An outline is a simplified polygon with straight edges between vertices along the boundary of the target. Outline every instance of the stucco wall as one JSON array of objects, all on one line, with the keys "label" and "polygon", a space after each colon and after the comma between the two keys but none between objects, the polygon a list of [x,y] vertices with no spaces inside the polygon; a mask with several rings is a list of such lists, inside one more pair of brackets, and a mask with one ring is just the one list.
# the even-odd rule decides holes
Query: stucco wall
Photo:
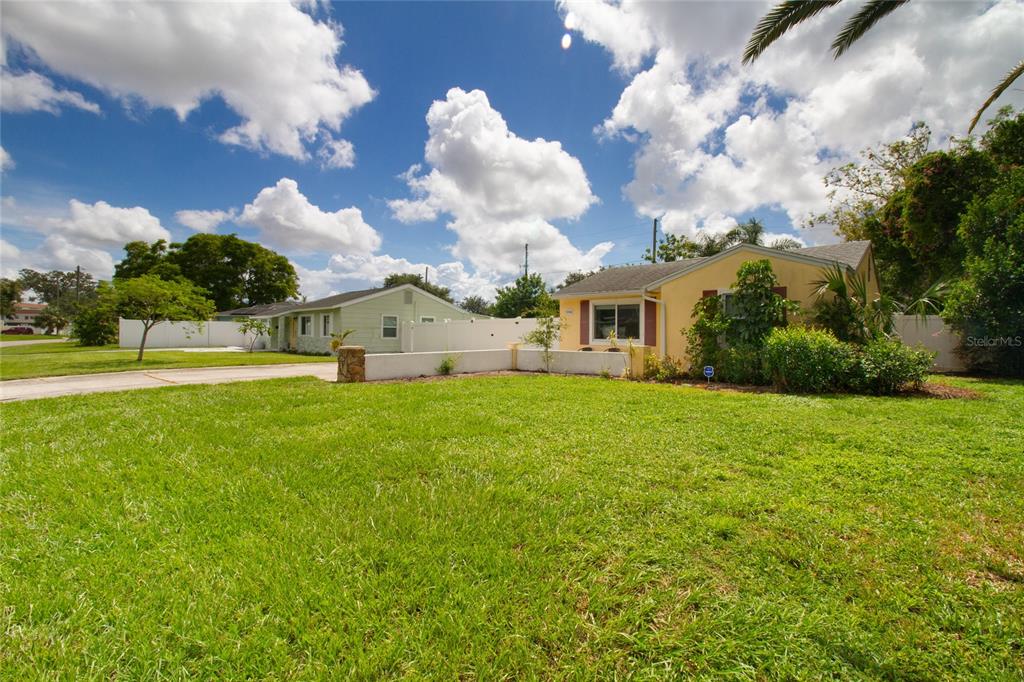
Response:
[{"label": "stucco wall", "polygon": [[512,352],[507,348],[497,350],[487,350],[467,351],[459,353],[439,352],[389,353],[366,355],[366,380],[380,380],[439,375],[438,368],[447,356],[455,359],[455,367],[452,373],[474,373],[507,370],[512,369]]},{"label": "stucco wall", "polygon": [[933,367],[939,371],[963,371],[967,369],[955,352],[960,339],[960,335],[947,325],[937,316],[928,316],[923,320],[919,317],[908,315],[895,315],[894,320],[896,331],[904,343],[912,346],[921,345],[936,353]]}]

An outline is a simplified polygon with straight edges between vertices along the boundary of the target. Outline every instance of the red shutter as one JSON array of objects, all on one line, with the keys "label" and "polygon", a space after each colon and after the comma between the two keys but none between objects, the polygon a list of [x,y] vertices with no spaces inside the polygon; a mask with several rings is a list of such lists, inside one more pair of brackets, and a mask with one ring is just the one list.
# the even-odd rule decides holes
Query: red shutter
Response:
[{"label": "red shutter", "polygon": [[652,301],[644,300],[644,324],[643,337],[641,340],[642,345],[652,346],[656,346],[656,326],[657,304]]},{"label": "red shutter", "polygon": [[718,291],[716,290],[703,290],[702,294],[702,298],[713,297],[718,295]]},{"label": "red shutter", "polygon": [[787,293],[787,287],[784,286],[772,287],[773,292],[786,299]]},{"label": "red shutter", "polygon": [[579,340],[580,344],[585,345],[589,344],[590,340],[590,305],[589,300],[580,300],[580,315]]}]

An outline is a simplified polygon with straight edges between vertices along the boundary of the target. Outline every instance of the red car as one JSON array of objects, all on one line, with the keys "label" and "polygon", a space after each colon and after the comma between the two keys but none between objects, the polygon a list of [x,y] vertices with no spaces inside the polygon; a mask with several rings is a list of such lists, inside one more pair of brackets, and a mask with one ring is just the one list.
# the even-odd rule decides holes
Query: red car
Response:
[{"label": "red car", "polygon": [[13,327],[1,330],[0,334],[25,335],[30,335],[34,334],[34,329],[30,327],[19,326],[17,327]]}]

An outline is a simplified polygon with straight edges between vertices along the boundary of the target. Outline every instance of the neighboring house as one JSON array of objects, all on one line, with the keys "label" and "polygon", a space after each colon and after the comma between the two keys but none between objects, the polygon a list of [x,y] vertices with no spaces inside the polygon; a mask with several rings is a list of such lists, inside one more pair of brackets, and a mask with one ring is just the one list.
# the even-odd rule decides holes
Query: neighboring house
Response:
[{"label": "neighboring house", "polygon": [[710,296],[728,296],[739,268],[746,261],[768,259],[779,282],[778,293],[808,309],[816,301],[814,281],[823,279],[823,270],[836,263],[865,277],[871,294],[878,295],[878,282],[869,240],[786,251],[745,244],[738,245],[713,256],[635,266],[609,268],[560,290],[552,296],[559,301],[561,318],[566,321],[562,329],[560,347],[564,350],[605,350],[611,346],[610,332],[614,330],[621,346],[631,337],[637,345],[653,346],[658,355],[686,359],[686,340],[683,333],[693,324],[692,311],[699,298]]},{"label": "neighboring house", "polygon": [[239,321],[246,318],[253,317],[266,317],[283,313],[296,307],[303,304],[302,302],[294,301],[283,301],[266,304],[261,304],[225,311],[217,312],[213,319],[216,321]]},{"label": "neighboring house", "polygon": [[8,316],[3,319],[3,327],[32,327],[36,333],[43,333],[44,329],[36,325],[36,317],[48,308],[46,303],[37,303],[19,302],[14,304],[12,315]]},{"label": "neighboring house", "polygon": [[248,316],[270,319],[271,337],[268,347],[272,350],[294,350],[305,353],[328,353],[332,334],[347,329],[356,330],[345,342],[365,347],[368,353],[401,352],[402,322],[439,322],[446,319],[457,320],[474,318],[472,314],[411,284],[348,292],[313,301],[297,304],[286,310]]}]

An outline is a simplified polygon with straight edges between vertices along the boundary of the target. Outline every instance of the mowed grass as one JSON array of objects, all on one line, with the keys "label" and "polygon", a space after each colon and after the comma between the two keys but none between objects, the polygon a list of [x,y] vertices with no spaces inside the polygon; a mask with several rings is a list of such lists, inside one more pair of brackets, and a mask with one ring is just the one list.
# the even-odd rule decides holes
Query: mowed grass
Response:
[{"label": "mowed grass", "polygon": [[142,362],[137,361],[137,350],[120,350],[117,346],[85,347],[69,344],[33,344],[0,349],[0,381],[38,377],[156,369],[251,365],[264,365],[327,361],[336,361],[333,357],[311,356],[274,352],[196,352],[153,349],[145,352]]},{"label": "mowed grass", "polygon": [[0,343],[10,341],[43,340],[48,340],[65,338],[59,335],[35,334],[2,334],[0,337]]},{"label": "mowed grass", "polygon": [[338,385],[307,378],[83,396],[0,405],[4,436],[0,450],[0,675],[10,678],[316,678],[331,677],[551,678],[934,679],[1020,679],[1024,667],[1024,384],[955,380],[984,394],[977,400],[805,397],[724,392],[608,380],[527,375],[407,383]]}]

